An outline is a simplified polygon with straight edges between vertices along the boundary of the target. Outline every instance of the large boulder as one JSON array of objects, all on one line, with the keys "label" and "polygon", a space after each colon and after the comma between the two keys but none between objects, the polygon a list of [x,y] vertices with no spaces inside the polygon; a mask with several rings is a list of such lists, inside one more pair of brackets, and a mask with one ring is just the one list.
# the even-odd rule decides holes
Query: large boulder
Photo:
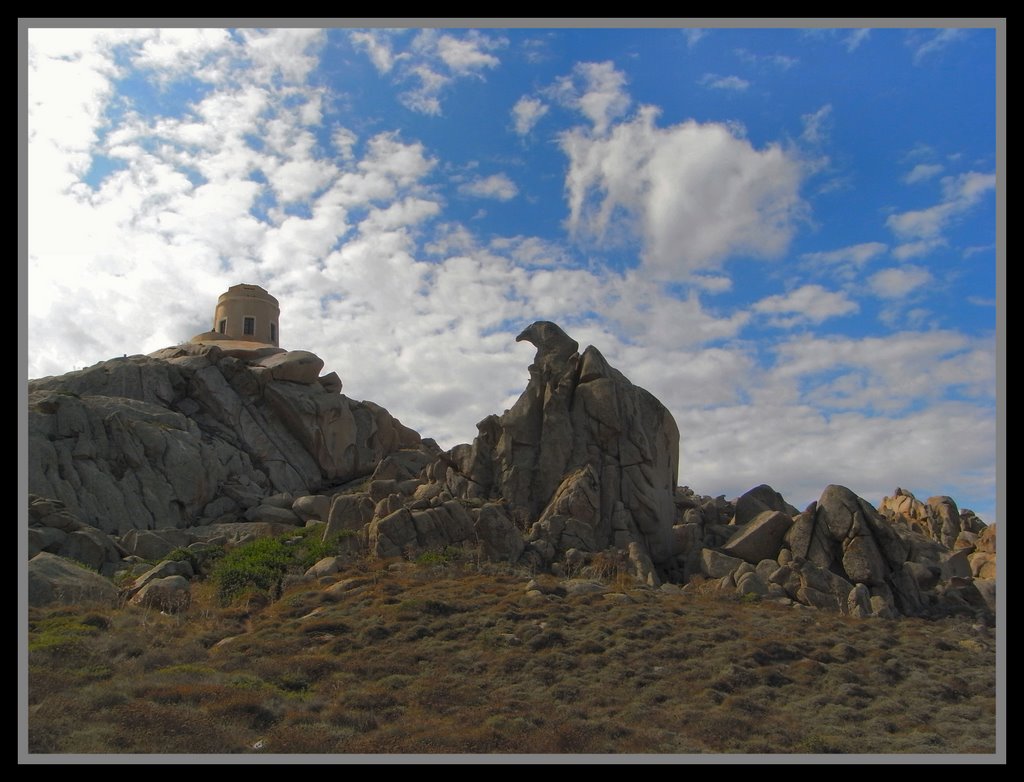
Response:
[{"label": "large boulder", "polygon": [[[785,513],[775,510],[765,510],[755,516],[730,538],[722,547],[723,552],[734,557],[739,557],[754,565],[763,560],[776,558],[782,544],[785,534],[793,523],[792,518]],[[739,504],[737,504],[737,516],[739,516]]]},{"label": "large boulder", "polygon": [[482,547],[484,556],[493,561],[508,561],[514,563],[518,560],[524,549],[523,535],[509,518],[500,504],[489,503],[481,507],[474,525],[474,531]]},{"label": "large boulder", "polygon": [[[317,378],[323,362],[311,353],[276,349],[239,351],[209,343],[188,343],[146,355],[111,359],[80,371],[29,381],[28,461],[29,491],[53,500],[31,512],[32,523],[52,515],[52,524],[74,525],[74,518],[110,534],[123,535],[131,530],[181,529],[257,506],[269,495],[286,492],[296,496],[310,495],[326,485],[339,485],[370,474],[392,452],[420,447],[421,438],[377,405],[327,391]],[[54,501],[62,503],[71,516],[62,516]]]},{"label": "large boulder", "polygon": [[40,552],[28,562],[28,603],[32,606],[40,606],[55,603],[75,604],[94,601],[112,605],[118,600],[118,592],[111,581],[90,570],[52,553]]},{"label": "large boulder", "polygon": [[324,361],[310,351],[294,350],[268,356],[258,361],[259,365],[269,369],[274,380],[292,382],[309,385],[318,382],[320,372],[324,365]]},{"label": "large boulder", "polygon": [[537,346],[527,387],[511,409],[500,416],[492,415],[478,423],[478,435],[472,444],[454,448],[423,471],[428,480],[443,481],[449,495],[466,499],[501,500],[515,526],[529,531],[533,549],[561,555],[570,548],[593,552],[613,547],[625,550],[635,541],[660,571],[668,567],[673,556],[679,432],[668,410],[648,392],[632,384],[592,346],[578,354],[578,343],[553,323],[542,321],[530,325],[516,339]]},{"label": "large boulder", "polygon": [[74,560],[98,571],[103,571],[105,566],[114,564],[122,559],[121,555],[110,536],[93,527],[85,527],[70,533],[66,536],[57,553],[63,557]]},{"label": "large boulder", "polygon": [[177,529],[157,530],[136,530],[132,529],[121,537],[121,545],[129,554],[134,555],[146,560],[160,560],[176,548],[188,546],[193,540],[187,531]]},{"label": "large boulder", "polygon": [[156,609],[170,613],[180,612],[188,608],[191,602],[190,585],[188,579],[180,575],[172,575],[167,577],[151,579],[130,599],[133,604]]},{"label": "large boulder", "polygon": [[723,554],[713,549],[704,548],[701,553],[701,568],[703,575],[709,578],[721,578],[726,576],[738,569],[743,564],[743,560]]},{"label": "large boulder", "polygon": [[[919,584],[923,580],[928,583],[931,575],[941,571],[939,559],[922,558],[920,562],[927,570],[906,566],[911,560],[914,535],[924,535],[909,529],[902,531],[867,502],[845,487],[833,485],[826,488],[817,502],[805,512],[798,515],[784,537],[795,567],[812,574],[827,573],[841,581],[824,590],[816,583],[804,584],[796,599],[807,604],[844,610],[849,608],[849,592],[853,584],[863,585],[871,594],[872,613],[883,615],[902,614],[911,615],[920,614],[927,605]],[[862,601],[853,601],[862,607]]]},{"label": "large boulder", "polygon": [[739,497],[735,503],[735,513],[733,523],[739,525],[744,525],[766,511],[776,511],[784,513],[791,518],[799,513],[798,509],[788,504],[780,494],[766,484],[762,484],[748,491]]}]

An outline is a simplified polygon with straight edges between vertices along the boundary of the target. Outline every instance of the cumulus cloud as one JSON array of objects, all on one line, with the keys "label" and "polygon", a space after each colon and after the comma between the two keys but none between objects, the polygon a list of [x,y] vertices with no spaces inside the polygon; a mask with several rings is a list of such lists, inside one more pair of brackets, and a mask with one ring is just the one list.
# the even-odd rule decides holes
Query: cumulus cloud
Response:
[{"label": "cumulus cloud", "polygon": [[936,249],[947,245],[946,240],[940,237],[898,244],[893,250],[892,254],[897,260],[901,260],[928,255]]},{"label": "cumulus cloud", "polygon": [[381,73],[387,73],[392,69],[396,58],[391,45],[391,39],[396,31],[386,30],[357,30],[349,32],[349,38],[356,48],[361,48],[366,52],[374,66]]},{"label": "cumulus cloud", "polygon": [[744,91],[750,86],[750,82],[735,75],[726,76],[710,73],[705,73],[698,81],[699,85],[714,89],[721,89],[739,91]]},{"label": "cumulus cloud", "polygon": [[925,209],[908,211],[891,215],[887,218],[886,225],[902,240],[935,240],[954,219],[972,209],[996,184],[995,174],[988,174],[972,171],[961,175],[945,177],[941,180],[944,198],[939,204]]},{"label": "cumulus cloud", "polygon": [[[732,498],[765,481],[800,508],[817,498],[827,484],[841,482],[874,503],[900,485],[924,497],[935,494],[991,496],[994,480],[990,470],[996,427],[994,408],[994,346],[990,340],[968,338],[954,331],[926,330],[863,338],[821,337],[806,333],[786,338],[773,349],[773,360],[764,366],[737,344],[718,355],[720,367],[702,384],[685,369],[672,368],[674,385],[702,393],[709,383],[720,387],[719,404],[681,404],[671,407],[681,432],[680,481],[708,494],[710,486]],[[976,508],[988,521],[993,507]],[[735,387],[749,390],[749,396],[729,393]],[[934,454],[936,460],[919,458],[922,453]]]},{"label": "cumulus cloud", "polygon": [[[798,508],[816,500],[827,485],[840,482],[876,505],[899,485],[923,498],[939,493],[961,498],[966,494],[991,497],[995,486],[985,465],[992,463],[996,424],[994,413],[968,404],[943,401],[923,410],[895,417],[850,412],[826,415],[809,404],[773,405],[769,404],[724,406],[709,409],[689,408],[675,415],[680,431],[688,433],[681,443],[680,481],[706,494],[711,490],[733,498],[761,483],[768,483]],[[994,507],[975,507],[986,521],[993,520]]]},{"label": "cumulus cloud", "polygon": [[539,99],[523,96],[517,101],[512,110],[515,131],[519,136],[527,135],[541,118],[548,112],[549,107]]},{"label": "cumulus cloud", "polygon": [[159,82],[166,83],[185,73],[205,81],[218,82],[223,79],[228,67],[228,57],[241,53],[228,32],[221,29],[202,29],[168,28],[154,31],[154,36],[144,42],[132,60],[134,65],[154,71]]},{"label": "cumulus cloud", "polygon": [[278,75],[287,82],[302,83],[319,62],[319,51],[326,42],[326,30],[319,29],[276,28],[267,30],[242,30],[240,34],[245,42],[245,53],[254,69],[253,74],[259,80],[269,82]]},{"label": "cumulus cloud", "polygon": [[613,120],[623,115],[630,106],[630,96],[625,91],[626,75],[617,69],[611,61],[577,63],[570,75],[560,77],[548,92],[562,104],[579,111],[593,123],[593,130],[596,135],[603,135]]},{"label": "cumulus cloud", "polygon": [[[841,481],[873,500],[900,484],[923,494],[991,494],[994,352],[990,343],[935,329],[860,340],[790,335],[754,342],[750,330],[773,318],[821,322],[854,303],[820,286],[802,285],[747,312],[701,299],[741,284],[713,268],[730,255],[783,253],[803,208],[798,192],[805,170],[779,146],[757,149],[731,126],[690,122],[659,128],[653,108],[630,117],[624,78],[607,68],[573,71],[564,103],[588,119],[560,139],[569,163],[566,189],[577,234],[615,236],[620,227],[642,241],[643,268],[612,272],[559,240],[525,236],[479,238],[471,228],[445,218],[434,152],[421,142],[377,124],[357,133],[336,124],[330,100],[309,83],[323,43],[314,37],[232,36],[223,55],[213,43],[179,41],[202,68],[223,69],[223,79],[202,78],[197,98],[161,117],[109,112],[120,77],[174,78],[174,65],[142,67],[141,56],[173,63],[173,40],[145,30],[99,36],[51,31],[35,45],[30,71],[29,375],[53,374],[117,355],[155,350],[205,330],[218,293],[242,280],[264,285],[281,300],[283,346],[314,351],[343,377],[347,396],[375,401],[446,448],[473,438],[475,421],[511,406],[527,382],[533,348],[513,340],[524,324],[542,317],[560,322],[579,343],[597,345],[615,367],[666,402],[683,432],[680,480],[703,492],[734,496],[766,480],[797,505],[815,498],[826,484]],[[387,78],[415,91],[417,64],[455,81],[455,69],[440,56],[440,32],[412,46],[404,33],[387,34]],[[887,249],[874,242],[805,255],[806,262],[862,269]],[[985,180],[954,180],[945,199],[963,203],[987,191]],[[87,183],[83,178],[98,153],[117,158],[116,169]],[[425,99],[439,110],[451,80]]]},{"label": "cumulus cloud", "polygon": [[658,112],[652,107],[642,107],[633,119],[619,123],[602,139],[579,127],[563,133],[559,141],[571,164],[565,181],[570,205],[569,228],[579,237],[607,238],[613,228],[621,225],[642,239],[644,266],[655,275],[679,275],[714,266],[730,255],[747,254],[758,257],[774,257],[785,251],[805,207],[797,192],[804,172],[799,163],[776,144],[759,151],[724,125],[691,121],[660,129],[655,123]]},{"label": "cumulus cloud", "polygon": [[460,39],[450,35],[442,35],[437,43],[437,54],[455,75],[467,75],[476,74],[483,69],[497,67],[500,62],[497,57],[483,50],[487,49],[498,48],[502,45],[501,39],[493,39],[477,34],[471,33],[469,37]]},{"label": "cumulus cloud", "polygon": [[353,148],[358,140],[358,136],[348,128],[338,127],[331,133],[331,139],[332,143],[337,150],[341,158],[346,161],[354,159]]},{"label": "cumulus cloud", "polygon": [[922,267],[908,264],[900,267],[894,267],[877,272],[869,278],[870,288],[875,295],[885,299],[900,299],[919,288],[932,282],[933,278],[930,272]]},{"label": "cumulus cloud", "polygon": [[908,184],[911,184],[929,179],[937,175],[943,171],[944,167],[940,164],[926,164],[922,163],[916,165],[903,177],[903,181]]},{"label": "cumulus cloud", "polygon": [[690,282],[700,288],[710,293],[722,293],[731,290],[733,286],[733,282],[731,278],[725,276],[715,275],[692,275]]},{"label": "cumulus cloud", "polygon": [[786,294],[769,296],[756,302],[752,308],[756,313],[779,316],[790,316],[770,318],[773,324],[782,327],[790,327],[803,323],[820,323],[829,318],[851,314],[860,310],[857,303],[849,299],[841,292],[828,291],[819,285],[809,284],[800,287]]},{"label": "cumulus cloud", "polygon": [[385,30],[353,31],[348,35],[354,46],[366,52],[379,73],[392,76],[393,83],[414,85],[398,94],[399,101],[412,111],[434,116],[442,115],[442,94],[458,79],[470,77],[482,79],[484,70],[496,68],[501,62],[493,52],[508,45],[507,39],[483,34],[473,29],[461,35],[432,29],[423,29],[410,40],[407,50],[395,53],[395,45],[404,31]]},{"label": "cumulus cloud", "polygon": [[499,173],[492,175],[474,179],[459,186],[459,192],[473,197],[495,199],[501,201],[509,201],[518,194],[518,189],[514,182],[504,173]]}]

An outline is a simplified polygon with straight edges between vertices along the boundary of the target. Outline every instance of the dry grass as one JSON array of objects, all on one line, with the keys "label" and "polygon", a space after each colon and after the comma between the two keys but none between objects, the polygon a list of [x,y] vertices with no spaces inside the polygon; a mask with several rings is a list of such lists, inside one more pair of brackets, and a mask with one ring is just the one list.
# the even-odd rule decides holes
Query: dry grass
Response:
[{"label": "dry grass", "polygon": [[272,604],[257,599],[223,608],[211,583],[195,583],[192,607],[174,617],[145,609],[48,608],[30,610],[29,751],[36,753],[995,753],[995,641],[990,631],[963,620],[855,620],[823,612],[703,595],[677,595],[636,588],[617,600],[598,595],[527,597],[528,574],[460,562],[409,564],[394,570],[385,562],[357,561],[334,581],[360,576],[363,585],[329,596],[322,585],[294,585]]}]

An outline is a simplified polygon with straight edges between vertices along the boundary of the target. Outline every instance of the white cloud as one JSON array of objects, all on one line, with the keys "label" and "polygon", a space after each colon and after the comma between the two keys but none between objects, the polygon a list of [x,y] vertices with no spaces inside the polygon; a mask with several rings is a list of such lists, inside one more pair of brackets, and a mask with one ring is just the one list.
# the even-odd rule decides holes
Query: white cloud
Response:
[{"label": "white cloud", "polygon": [[750,86],[750,82],[735,75],[723,76],[711,73],[705,73],[697,82],[702,86],[717,89],[722,89],[738,91],[744,91]]},{"label": "white cloud", "polygon": [[709,31],[702,28],[691,28],[683,30],[683,34],[686,39],[687,47],[691,49],[703,38],[707,36]]},{"label": "white cloud", "polygon": [[878,271],[868,279],[871,290],[878,296],[887,299],[899,299],[919,288],[932,282],[933,278],[930,272],[925,268],[914,265],[906,265]]},{"label": "white cloud", "polygon": [[820,323],[829,318],[852,314],[859,311],[857,303],[849,299],[841,292],[828,291],[819,285],[809,284],[796,289],[784,295],[773,295],[760,300],[752,306],[754,312],[770,315],[790,315],[791,317],[780,317],[771,319],[774,325],[789,327],[803,323]]},{"label": "white cloud", "polygon": [[690,280],[692,284],[712,294],[725,292],[731,290],[733,286],[733,282],[731,278],[725,276],[713,275],[693,275]]},{"label": "white cloud", "polygon": [[519,135],[527,135],[541,118],[548,112],[549,107],[539,99],[523,96],[517,101],[512,110],[512,114],[514,121],[515,132]]},{"label": "white cloud", "polygon": [[286,204],[307,199],[334,179],[338,171],[332,165],[308,158],[290,160],[274,167],[267,174],[279,203]]},{"label": "white cloud", "polygon": [[973,208],[996,183],[995,175],[971,171],[957,176],[944,177],[942,181],[944,200],[933,207],[894,214],[887,218],[886,224],[902,240],[924,239],[937,239],[941,233],[953,219]]},{"label": "white cloud", "polygon": [[804,170],[777,144],[759,151],[722,125],[689,121],[663,129],[655,125],[657,110],[644,106],[633,119],[618,124],[602,139],[578,128],[563,133],[559,141],[571,164],[566,179],[570,210],[569,227],[577,237],[593,236],[606,241],[613,230],[624,227],[642,238],[644,266],[653,274],[675,276],[714,266],[730,255],[745,253],[759,257],[774,257],[784,252],[805,207],[797,193]]},{"label": "white cloud", "polygon": [[396,31],[382,30],[359,30],[349,32],[349,38],[356,47],[364,49],[376,69],[382,74],[387,73],[392,69],[396,58],[391,47],[391,38]]},{"label": "white cloud", "polygon": [[268,30],[242,30],[240,34],[245,42],[245,51],[254,69],[253,74],[257,79],[270,83],[277,74],[287,82],[302,83],[319,62],[318,52],[327,41],[326,30],[319,29],[276,28]]},{"label": "white cloud", "polygon": [[[683,433],[680,480],[703,492],[733,496],[766,480],[799,505],[816,497],[827,483],[840,482],[875,500],[898,484],[928,494],[992,493],[994,349],[990,343],[939,330],[867,339],[787,338],[773,355],[770,344],[745,339],[762,320],[753,313],[703,305],[701,297],[741,285],[723,274],[697,273],[736,253],[782,253],[803,208],[797,192],[805,170],[780,147],[756,149],[729,126],[690,122],[659,129],[651,108],[623,120],[630,99],[613,71],[576,73],[570,104],[591,120],[561,139],[569,161],[568,192],[578,233],[610,236],[627,227],[643,241],[643,268],[616,274],[552,241],[529,236],[479,238],[463,224],[446,222],[432,182],[438,164],[425,145],[373,124],[361,137],[332,123],[330,98],[302,81],[320,46],[315,39],[281,40],[235,36],[230,58],[211,47],[199,67],[225,69],[180,116],[107,115],[117,76],[158,73],[132,60],[157,33],[139,30],[105,37],[55,30],[35,47],[30,75],[29,376],[57,373],[117,355],[155,350],[206,329],[218,293],[241,280],[262,284],[281,300],[284,347],[313,350],[344,377],[346,396],[375,401],[446,448],[474,437],[473,422],[510,406],[525,386],[534,349],[513,340],[523,325],[541,317],[558,321],[582,346],[594,343],[625,376],[656,394],[672,411]],[[823,318],[851,304],[838,293],[805,285],[784,296],[762,300],[763,316]],[[439,33],[404,52],[391,52],[390,78],[417,80],[411,68],[425,64],[441,75],[453,73],[436,52]],[[875,242],[806,255],[803,260],[862,268],[887,249]],[[97,152],[118,157],[120,167],[93,187],[80,180]],[[947,201],[966,203],[991,186],[978,178],[949,180]],[[667,277],[690,284],[683,299],[658,282]],[[272,204],[275,187],[281,199],[295,198],[286,210]],[[433,97],[439,110],[448,82]]]},{"label": "white cloud", "polygon": [[947,245],[947,242],[941,238],[934,238],[898,244],[893,250],[892,254],[896,259],[902,261],[911,258],[924,256],[929,254],[936,249]]},{"label": "white cloud", "polygon": [[914,166],[914,168],[903,177],[903,181],[908,184],[911,184],[929,179],[937,175],[943,171],[944,167],[940,164],[926,164],[922,163]]},{"label": "white cloud", "polygon": [[851,264],[857,267],[862,267],[872,259],[885,252],[889,248],[886,244],[878,242],[868,242],[849,246],[830,251],[807,253],[800,255],[801,259],[817,264],[835,264],[840,265]]},{"label": "white cloud", "polygon": [[439,94],[444,87],[451,82],[451,78],[434,70],[428,64],[419,64],[409,69],[409,74],[418,79],[420,83],[417,88],[404,92],[399,96],[400,100],[407,108],[427,115],[440,116],[441,112],[441,106]]},{"label": "white cloud", "polygon": [[497,67],[501,61],[495,56],[484,52],[482,48],[496,48],[500,44],[484,36],[476,35],[461,39],[456,38],[450,35],[442,35],[437,43],[438,55],[455,75],[464,75],[477,74],[481,69]]},{"label": "white cloud", "polygon": [[995,245],[993,244],[986,245],[970,246],[963,249],[963,256],[966,258],[970,257],[976,254],[995,250]]},{"label": "white cloud", "polygon": [[395,202],[384,208],[373,209],[359,227],[362,234],[382,233],[412,226],[438,214],[441,206],[435,201],[414,197],[407,197],[401,201]]},{"label": "white cloud", "polygon": [[338,151],[340,157],[346,161],[351,161],[354,157],[353,148],[358,140],[358,136],[348,128],[337,127],[331,135],[331,142]]},{"label": "white cloud", "polygon": [[518,189],[514,182],[504,173],[499,173],[490,176],[474,179],[459,186],[459,192],[473,197],[495,199],[501,201],[509,201],[518,194]]},{"label": "white cloud", "polygon": [[812,144],[819,144],[826,140],[828,119],[832,109],[831,104],[825,104],[817,112],[802,115],[801,119],[804,125],[804,129],[800,137],[805,141]]},{"label": "white cloud", "polygon": [[421,142],[404,143],[399,140],[398,132],[382,132],[371,138],[367,145],[367,153],[357,166],[360,170],[367,173],[393,179],[398,186],[405,187],[413,184],[425,176],[435,166],[436,161],[426,156],[424,147]]},{"label": "white cloud", "polygon": [[788,70],[799,63],[799,58],[787,55],[777,53],[771,54],[759,54],[742,48],[734,49],[734,53],[743,61],[759,65],[764,63],[784,70]]},{"label": "white cloud", "polygon": [[859,28],[851,31],[844,41],[848,52],[853,52],[869,37],[871,30],[868,28]]},{"label": "white cloud", "polygon": [[211,82],[218,82],[222,80],[229,64],[226,58],[240,53],[227,30],[205,28],[201,29],[169,28],[156,30],[154,37],[144,41],[141,48],[132,60],[134,65],[155,71],[160,82],[166,82],[185,74]]},{"label": "white cloud", "polygon": [[678,427],[685,434],[681,442],[680,482],[691,485],[697,491],[735,497],[761,483],[769,484],[800,509],[819,497],[825,486],[839,482],[876,505],[899,485],[923,498],[933,494],[991,496],[995,486],[987,466],[992,463],[996,428],[995,417],[990,411],[968,404],[944,401],[917,412],[895,417],[850,412],[826,416],[810,405],[770,404],[723,406],[710,409],[688,408],[675,413]]},{"label": "white cloud", "polygon": [[957,28],[948,28],[936,31],[933,35],[922,42],[919,35],[913,35],[908,42],[914,49],[913,62],[918,65],[926,57],[944,49],[953,42],[964,37],[965,30]]},{"label": "white cloud", "polygon": [[501,62],[492,52],[508,45],[508,40],[502,37],[488,36],[472,29],[461,36],[429,28],[420,30],[412,39],[406,51],[395,53],[393,45],[403,31],[387,30],[355,31],[350,34],[350,39],[355,46],[365,51],[379,73],[392,75],[395,85],[414,81],[414,86],[398,94],[399,101],[412,111],[433,116],[442,116],[442,95],[457,79],[471,77],[482,79],[484,70],[497,67]]},{"label": "white cloud", "polygon": [[611,61],[577,63],[570,75],[560,77],[549,91],[556,100],[569,107],[581,111],[593,124],[593,130],[596,135],[604,135],[611,121],[625,114],[630,104],[630,99],[624,88],[626,84],[625,74],[615,68]]}]

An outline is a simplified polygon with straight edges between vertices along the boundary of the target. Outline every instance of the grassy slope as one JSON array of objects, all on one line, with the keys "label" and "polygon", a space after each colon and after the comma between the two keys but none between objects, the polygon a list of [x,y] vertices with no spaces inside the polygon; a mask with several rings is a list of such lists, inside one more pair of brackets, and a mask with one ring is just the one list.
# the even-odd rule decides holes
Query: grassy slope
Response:
[{"label": "grassy slope", "polygon": [[30,610],[29,751],[35,753],[410,753],[993,753],[995,749],[995,638],[967,620],[854,620],[830,613],[714,596],[628,590],[628,596],[526,596],[528,574],[466,563],[395,566],[361,559],[331,581],[357,577],[366,583],[333,595],[314,583],[291,587],[277,603],[255,600],[221,608],[210,582],[194,584],[192,608],[176,617],[132,606],[119,609],[79,607]]}]

